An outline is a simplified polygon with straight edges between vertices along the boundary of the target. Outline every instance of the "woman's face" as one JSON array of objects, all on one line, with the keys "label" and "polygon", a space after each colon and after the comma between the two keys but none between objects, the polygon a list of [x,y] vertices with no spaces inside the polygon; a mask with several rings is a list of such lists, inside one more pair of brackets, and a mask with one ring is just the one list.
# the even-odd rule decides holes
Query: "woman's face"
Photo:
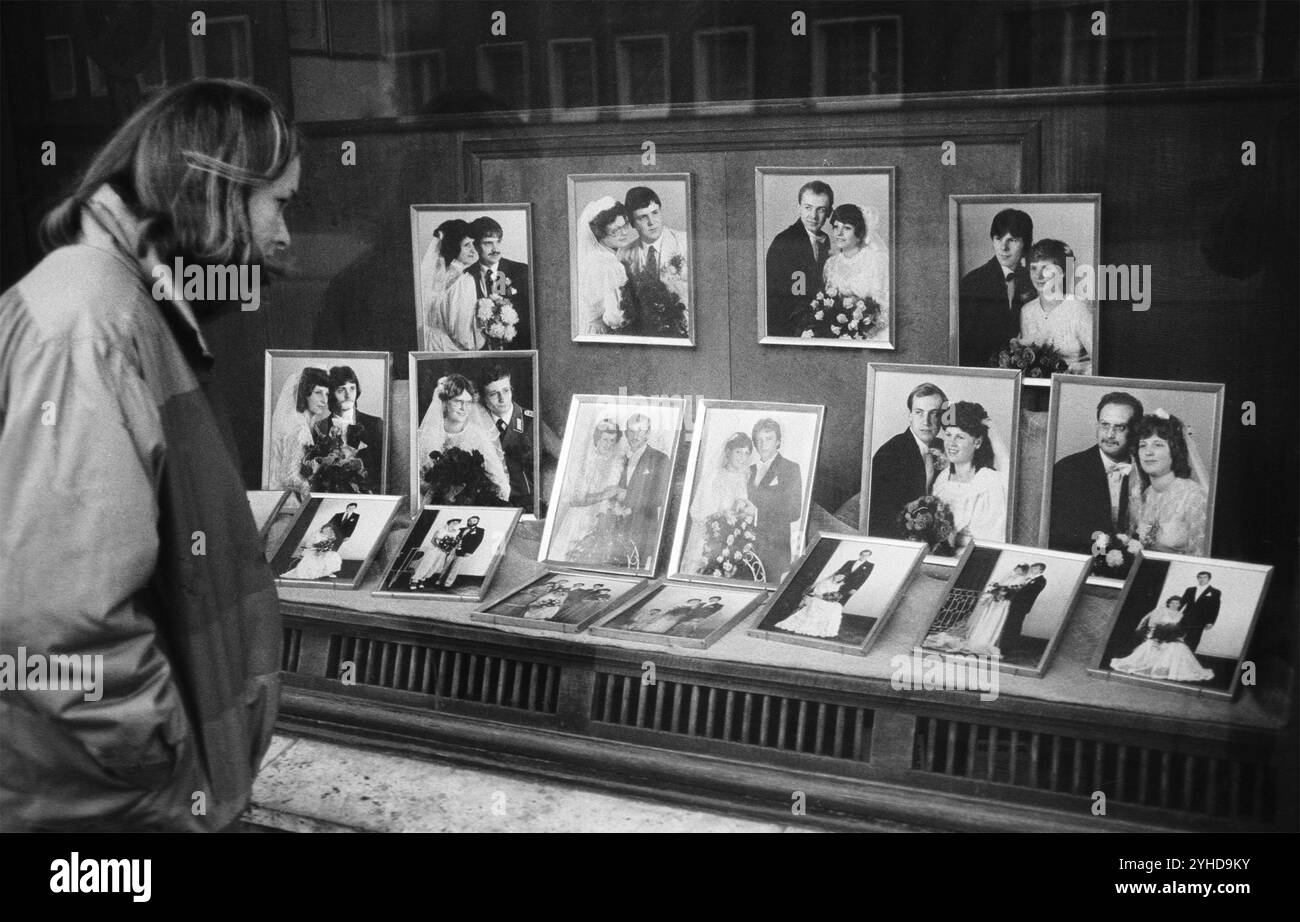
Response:
[{"label": "woman's face", "polygon": [[1180,599],[1170,599],[1166,604],[1167,610],[1174,613],[1180,612],[1182,607]]},{"label": "woman's face", "polygon": [[977,448],[981,445],[983,440],[956,426],[947,426],[944,430],[945,453],[951,463],[970,463]]},{"label": "woman's face", "polygon": [[609,455],[614,449],[618,440],[617,434],[612,431],[604,430],[600,434],[596,442],[596,449],[603,455]]},{"label": "woman's face", "polygon": [[307,397],[307,408],[309,413],[314,416],[324,415],[328,410],[328,388],[323,385],[317,385]]},{"label": "woman's face", "polygon": [[1169,443],[1158,435],[1152,435],[1140,440],[1138,448],[1139,460],[1144,471],[1151,477],[1158,477],[1168,473],[1172,468],[1172,458]]},{"label": "woman's face", "polygon": [[458,260],[463,263],[469,265],[478,261],[478,254],[474,245],[474,241],[473,237],[467,237],[462,240],[458,256]]},{"label": "woman's face", "polygon": [[747,466],[752,454],[751,449],[743,445],[739,445],[731,449],[728,454],[728,467],[734,470],[740,470]]},{"label": "woman's face", "polygon": [[462,423],[467,420],[473,399],[465,392],[455,397],[444,401],[444,419],[450,422]]},{"label": "woman's face", "polygon": [[836,246],[840,251],[855,250],[861,247],[863,240],[851,223],[837,221],[832,224],[832,232]]},{"label": "woman's face", "polygon": [[1063,275],[1061,268],[1050,259],[1038,259],[1029,263],[1029,272],[1032,283],[1040,295],[1051,285],[1058,296],[1062,292],[1059,280]]},{"label": "woman's face", "polygon": [[300,159],[294,159],[278,179],[266,185],[254,188],[249,195],[247,207],[255,259],[273,261],[279,251],[288,247],[291,241],[284,215],[286,208],[293,198],[298,188],[300,172]]},{"label": "woman's face", "polygon": [[626,219],[620,215],[606,227],[606,232],[600,239],[600,243],[611,250],[615,250],[630,244],[636,233]]}]

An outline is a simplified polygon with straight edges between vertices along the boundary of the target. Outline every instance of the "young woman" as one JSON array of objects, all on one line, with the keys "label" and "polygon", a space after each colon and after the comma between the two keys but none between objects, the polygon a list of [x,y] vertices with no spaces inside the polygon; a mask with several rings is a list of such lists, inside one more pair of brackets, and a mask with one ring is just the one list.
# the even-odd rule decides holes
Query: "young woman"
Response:
[{"label": "young woman", "polygon": [[1158,608],[1141,618],[1137,629],[1143,640],[1127,657],[1111,659],[1110,669],[1134,675],[1178,681],[1207,681],[1215,676],[1213,671],[1202,666],[1185,642],[1180,628],[1182,601],[1178,595],[1167,597],[1164,609]]},{"label": "young woman", "polygon": [[588,204],[579,217],[578,226],[577,282],[579,322],[579,333],[602,334],[616,333],[627,321],[622,306],[622,293],[628,281],[627,269],[617,256],[618,250],[633,243],[637,236],[624,206],[607,195]]},{"label": "young woman", "polygon": [[1032,245],[1029,255],[1029,272],[1031,281],[1039,296],[1023,305],[1020,314],[1020,340],[1037,345],[1051,345],[1060,351],[1072,374],[1092,374],[1092,349],[1093,315],[1088,305],[1068,295],[1066,289],[1069,261],[1073,254],[1069,247],[1059,240],[1043,239]]},{"label": "young woman", "polygon": [[1201,556],[1206,554],[1207,499],[1205,471],[1188,431],[1180,419],[1159,408],[1154,413],[1143,417],[1135,431],[1141,492],[1135,517],[1136,535],[1145,547],[1154,550]]},{"label": "young woman", "polygon": [[949,505],[954,518],[953,547],[960,547],[972,540],[1005,541],[1007,537],[1008,476],[1010,456],[1006,446],[980,403],[957,401],[952,408],[951,422],[944,425],[941,435],[948,466],[935,477],[933,494]]}]

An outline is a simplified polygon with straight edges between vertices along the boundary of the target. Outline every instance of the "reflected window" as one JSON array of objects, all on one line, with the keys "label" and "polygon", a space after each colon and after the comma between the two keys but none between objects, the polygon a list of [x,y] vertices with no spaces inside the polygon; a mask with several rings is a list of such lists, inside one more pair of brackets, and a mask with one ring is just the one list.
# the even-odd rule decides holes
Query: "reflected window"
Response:
[{"label": "reflected window", "polygon": [[666,114],[670,99],[669,44],[667,34],[626,36],[615,39],[618,105],[641,107],[641,111],[631,114]]},{"label": "reflected window", "polygon": [[229,78],[252,81],[254,76],[250,19],[246,16],[208,17],[206,25],[206,35],[190,35],[191,58],[194,75],[198,77]]},{"label": "reflected window", "polygon": [[530,107],[531,101],[529,88],[528,55],[527,44],[520,42],[484,44],[478,47],[478,65],[479,89],[500,102],[500,107],[504,109],[522,110]]},{"label": "reflected window", "polygon": [[814,24],[813,96],[857,96],[901,93],[902,86],[901,19],[896,16],[850,18],[818,21]]},{"label": "reflected window", "polygon": [[752,26],[698,31],[694,37],[695,101],[750,100],[754,97],[754,31]]},{"label": "reflected window", "polygon": [[552,105],[558,109],[571,109],[597,106],[595,42],[591,39],[554,39],[548,45],[550,87]]}]

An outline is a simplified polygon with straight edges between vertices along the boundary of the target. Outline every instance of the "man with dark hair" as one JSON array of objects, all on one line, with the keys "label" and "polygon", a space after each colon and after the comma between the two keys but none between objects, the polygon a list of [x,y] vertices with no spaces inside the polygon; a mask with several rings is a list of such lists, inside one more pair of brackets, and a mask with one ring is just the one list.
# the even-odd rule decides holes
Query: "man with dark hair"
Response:
[{"label": "man with dark hair", "polygon": [[1094,533],[1099,531],[1109,536],[1128,532],[1130,524],[1129,504],[1130,488],[1138,474],[1134,467],[1135,429],[1143,414],[1143,404],[1133,395],[1123,392],[1109,392],[1102,397],[1097,408],[1096,444],[1059,460],[1053,465],[1049,533],[1049,548],[1077,553],[1091,553]]},{"label": "man with dark hair", "polygon": [[485,530],[480,526],[480,517],[471,515],[466,520],[464,528],[459,531],[453,553],[449,556],[440,581],[444,588],[450,589],[455,583],[466,562],[478,549],[485,537]]},{"label": "man with dark hair", "polygon": [[796,541],[794,530],[801,518],[803,499],[802,471],[797,463],[781,455],[782,433],[780,426],[773,418],[762,418],[754,425],[751,436],[758,459],[750,466],[747,491],[749,500],[757,510],[755,529],[758,555],[764,566],[767,581],[776,583],[790,566]]},{"label": "man with dark hair", "polygon": [[915,387],[907,396],[908,427],[885,442],[873,455],[869,491],[868,535],[907,539],[907,533],[899,518],[907,504],[930,493],[938,469],[931,448],[942,448],[938,438],[941,427],[940,415],[947,402],[945,393],[934,384],[926,382]]},{"label": "man with dark hair", "polygon": [[990,235],[994,253],[988,261],[962,277],[959,288],[959,356],[961,365],[972,367],[996,367],[996,354],[1020,333],[1020,316],[1023,305],[1037,296],[1024,261],[1025,250],[1033,243],[1033,221],[1026,212],[1008,208],[998,212],[992,221]]},{"label": "man with dark hair", "polygon": [[830,254],[830,239],[822,228],[830,216],[834,203],[833,191],[829,185],[819,180],[812,180],[802,185],[797,196],[798,218],[794,223],[777,234],[768,248],[766,259],[766,298],[767,336],[794,337],[799,335],[795,317],[801,311],[808,308],[814,295],[821,289],[823,267]]},{"label": "man with dark hair", "polygon": [[666,227],[661,215],[661,203],[657,194],[649,187],[637,186],[628,190],[624,200],[630,223],[637,233],[639,239],[618,251],[618,257],[627,267],[629,276],[645,273],[663,282],[689,307],[689,286],[687,282],[687,238],[684,232]]},{"label": "man with dark hair", "polygon": [[334,550],[338,550],[352,535],[359,521],[358,504],[354,502],[347,504],[344,512],[337,513],[326,523],[334,528],[336,536]]},{"label": "man with dark hair", "polygon": [[501,224],[490,216],[482,216],[471,222],[470,229],[480,261],[467,270],[475,280],[477,298],[487,298],[494,292],[507,296],[518,316],[515,338],[507,347],[514,349],[534,349],[531,331],[530,272],[528,264],[509,259],[502,255],[501,245],[504,236]]},{"label": "man with dark hair", "polygon": [[1180,626],[1184,631],[1184,642],[1194,654],[1205,630],[1215,624],[1218,616],[1221,602],[1221,594],[1219,589],[1210,585],[1212,574],[1208,571],[1202,571],[1197,574],[1197,585],[1186,589],[1183,594]]},{"label": "man with dark hair", "polygon": [[841,605],[846,604],[849,600],[865,582],[873,571],[875,564],[870,561],[873,552],[868,549],[863,549],[856,559],[847,561],[837,569],[834,575],[844,575],[844,580],[840,587],[838,600]]},{"label": "man with dark hair", "polygon": [[361,412],[356,408],[361,392],[358,378],[350,366],[335,366],[330,368],[329,403],[330,415],[323,418],[312,426],[313,434],[318,443],[328,439],[333,429],[341,432],[347,445],[360,449],[357,453],[365,468],[365,492],[376,494],[383,492],[384,424],[382,418]]},{"label": "man with dark hair", "polygon": [[492,419],[504,453],[510,486],[509,504],[521,508],[536,515],[533,478],[535,473],[534,450],[534,431],[536,424],[533,412],[514,401],[511,370],[505,366],[493,364],[482,379],[480,390],[483,402]]}]

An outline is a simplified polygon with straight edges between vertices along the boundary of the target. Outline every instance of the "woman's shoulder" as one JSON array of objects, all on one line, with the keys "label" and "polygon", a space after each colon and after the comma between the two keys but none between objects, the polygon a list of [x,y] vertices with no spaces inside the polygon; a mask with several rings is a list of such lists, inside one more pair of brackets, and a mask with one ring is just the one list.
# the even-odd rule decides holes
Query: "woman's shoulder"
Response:
[{"label": "woman's shoulder", "polygon": [[972,479],[972,482],[986,487],[999,486],[1005,486],[1006,478],[1005,472],[1000,471],[993,467],[982,467],[977,471]]},{"label": "woman's shoulder", "polygon": [[1184,478],[1180,477],[1175,479],[1172,489],[1176,497],[1203,500],[1208,496],[1207,491],[1204,486],[1189,478]]}]

